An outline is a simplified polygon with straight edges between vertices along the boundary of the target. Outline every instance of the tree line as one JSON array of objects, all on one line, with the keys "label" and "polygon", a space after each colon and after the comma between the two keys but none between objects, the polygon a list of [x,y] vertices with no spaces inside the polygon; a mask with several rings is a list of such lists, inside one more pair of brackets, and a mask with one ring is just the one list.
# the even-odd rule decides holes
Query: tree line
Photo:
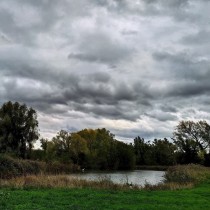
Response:
[{"label": "tree line", "polygon": [[[199,163],[210,167],[210,125],[205,121],[200,121],[196,122],[190,121],[181,121],[174,130],[173,136],[170,140],[166,138],[162,139],[155,139],[152,141],[146,141],[142,136],[137,136],[132,143],[128,144],[115,139],[115,135],[105,128],[91,129],[86,129],[76,132],[70,132],[63,130],[59,131],[56,136],[51,139],[52,140],[41,138],[38,132],[38,125],[37,114],[35,110],[17,102],[13,102],[9,101],[1,106],[0,111],[0,153],[9,155],[17,158],[38,160],[48,162],[57,162],[65,164],[73,164],[78,165],[82,168],[107,170],[128,169],[133,169],[137,165],[166,165],[166,166],[178,164]],[[33,149],[34,144],[38,139],[41,144],[41,149]]]}]

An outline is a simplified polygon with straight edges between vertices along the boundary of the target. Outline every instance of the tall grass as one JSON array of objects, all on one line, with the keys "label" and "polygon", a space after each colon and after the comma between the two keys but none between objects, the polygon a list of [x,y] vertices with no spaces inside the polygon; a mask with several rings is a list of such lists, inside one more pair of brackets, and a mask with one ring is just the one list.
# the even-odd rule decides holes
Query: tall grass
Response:
[{"label": "tall grass", "polygon": [[180,165],[169,167],[165,175],[165,182],[156,185],[152,185],[147,183],[142,187],[135,185],[129,185],[129,183],[119,184],[113,183],[109,177],[101,177],[97,180],[93,181],[80,179],[73,176],[65,175],[48,175],[44,174],[34,175],[30,175],[12,178],[13,179],[0,179],[0,187],[25,188],[32,188],[30,187],[37,188],[94,188],[101,189],[124,190],[132,189],[137,190],[174,190],[186,188],[192,188],[196,184],[201,182],[210,177],[210,169],[199,165],[195,165],[191,164],[192,165]]},{"label": "tall grass", "polygon": [[210,168],[205,167],[200,165],[192,164],[188,164],[190,165],[179,165],[171,167],[169,167],[165,174],[165,182],[168,183],[169,183],[173,182],[182,184],[191,183],[195,183],[193,184],[199,183],[210,177]]},{"label": "tall grass", "polygon": [[210,168],[205,167],[200,165],[192,164],[188,164],[190,165],[178,165],[169,167],[164,176],[164,181],[165,182],[154,185],[148,184],[150,183],[145,183],[144,190],[175,190],[194,187],[195,185],[206,180],[210,178]]},{"label": "tall grass", "polygon": [[[118,184],[114,183],[108,178],[107,177],[101,178],[95,181],[87,180],[76,178],[72,176],[62,175],[37,175],[39,176],[32,175],[28,175],[30,176],[15,177],[17,178],[9,179],[5,180],[5,179],[0,180],[0,187],[6,187],[22,189],[33,188],[87,188],[106,189],[121,190],[130,189],[132,188],[131,187],[125,183],[126,184]],[[139,187],[134,185],[132,189],[139,189]]]},{"label": "tall grass", "polygon": [[85,180],[77,178],[73,176],[65,175],[60,175],[63,173],[71,173],[79,170],[77,166],[71,165],[63,165],[57,162],[47,164],[43,162],[32,161],[28,160],[19,160],[4,156],[0,156],[0,187],[25,188],[90,188],[121,190],[120,189],[126,190],[128,189],[143,190],[164,190],[168,189],[173,190],[185,188],[190,188],[206,179],[210,178],[210,168],[205,167],[198,165],[193,164],[187,165],[181,165],[173,166],[169,167],[165,174],[165,182],[155,185],[147,183],[142,187],[135,185],[130,185],[128,182],[123,184],[119,184],[113,183],[109,177],[102,177],[95,181]]}]

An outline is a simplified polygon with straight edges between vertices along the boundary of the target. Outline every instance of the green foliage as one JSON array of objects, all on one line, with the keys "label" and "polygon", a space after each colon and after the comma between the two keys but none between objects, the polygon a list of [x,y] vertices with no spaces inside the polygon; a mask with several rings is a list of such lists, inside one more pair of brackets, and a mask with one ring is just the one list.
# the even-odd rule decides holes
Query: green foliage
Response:
[{"label": "green foliage", "polygon": [[89,152],[87,145],[87,144],[86,140],[82,138],[79,134],[75,133],[74,132],[71,136],[71,142],[70,151],[72,158],[72,159],[75,164],[79,164],[82,165],[84,160],[84,158]]},{"label": "green foliage", "polygon": [[41,149],[33,149],[31,152],[31,157],[30,157],[32,160],[43,161],[45,160],[45,151]]},{"label": "green foliage", "polygon": [[52,210],[63,209],[61,210],[77,209],[84,210],[89,209],[93,210],[121,209],[132,210],[136,209],[141,210],[169,210],[167,209],[176,210],[197,210],[202,209],[206,210],[210,209],[210,202],[209,195],[210,181],[208,180],[192,189],[173,190],[175,191],[167,190],[158,190],[153,191],[149,190],[126,190],[96,189],[85,187],[87,188],[77,188],[67,189],[63,188],[37,189],[28,189],[24,190],[20,189],[1,189],[0,192],[6,196],[6,203],[4,199],[0,199],[0,209],[16,210],[35,209]]},{"label": "green foliage", "polygon": [[178,159],[179,157],[179,162],[184,163],[202,163],[204,160],[204,155],[209,148],[210,144],[210,125],[205,121],[200,121],[196,122],[190,121],[181,121],[178,126],[177,126],[173,135],[174,143],[175,143],[179,150],[179,154]]},{"label": "green foliage", "polygon": [[41,146],[43,149],[45,156],[45,160],[48,162],[58,161],[62,163],[72,163],[79,165],[83,168],[94,169],[110,169],[114,170],[119,169],[133,169],[135,165],[135,155],[132,146],[118,141],[114,139],[114,135],[104,128],[95,130],[91,129],[87,129],[80,131],[76,133],[70,133],[66,131],[62,130],[50,141],[45,139],[41,139]]},{"label": "green foliage", "polygon": [[169,139],[164,138],[163,140],[159,139],[160,140],[155,139],[153,143],[153,149],[154,153],[155,161],[157,164],[158,165],[165,165],[169,166],[170,165],[174,165],[176,162],[175,156],[176,146],[172,143],[167,140]]},{"label": "green foliage", "polygon": [[134,169],[135,165],[135,157],[133,147],[130,145],[125,144],[122,142],[117,142],[117,159],[119,162],[118,170],[119,169],[123,170]]},{"label": "green foliage", "polygon": [[144,138],[142,138],[138,136],[134,140],[134,149],[136,157],[136,161],[138,165],[147,165],[148,163],[147,159],[146,155],[147,157],[149,150],[148,152],[149,148],[149,144],[145,143],[145,142]]},{"label": "green foliage", "polygon": [[17,102],[13,103],[10,101],[2,105],[0,109],[0,152],[9,153],[13,153],[18,157],[25,158],[30,156],[31,151],[33,144],[38,138],[39,134],[38,133],[38,124],[36,111],[32,108],[28,108],[25,104],[22,105]]},{"label": "green foliage", "polygon": [[145,140],[139,136],[134,139],[134,145],[133,145],[136,156],[138,166],[139,165],[174,165],[176,162],[175,154],[176,146],[165,138],[163,140],[159,139],[160,140],[155,139],[151,144],[150,140],[149,142],[145,142]]},{"label": "green foliage", "polygon": [[91,129],[86,129],[78,132],[79,135],[84,138],[87,143],[87,146],[89,151],[86,155],[86,164],[85,164],[87,168],[98,169],[109,169],[113,170],[122,169],[130,169],[134,168],[135,162],[135,155],[132,146],[118,141],[114,139],[114,135],[104,128],[100,129],[93,130]]},{"label": "green foliage", "polygon": [[[197,163],[204,163],[208,166],[208,156],[205,152],[206,150],[202,150],[199,148],[204,148],[205,142],[200,140],[200,146],[192,139],[180,142],[187,147],[183,148],[192,148],[195,146],[197,150],[190,149],[186,151],[180,149],[180,145],[177,140],[174,143],[165,138],[163,139],[156,139],[152,142],[147,142],[139,136],[134,139],[133,145],[129,145],[114,139],[114,135],[104,128],[100,129],[85,129],[75,133],[69,133],[66,131],[61,131],[50,141],[42,139],[41,142],[45,155],[45,160],[48,162],[55,161],[59,161],[63,163],[72,163],[80,165],[82,168],[108,170],[127,169],[133,169],[136,163],[138,165],[147,165],[160,166],[158,165],[168,166],[180,163],[190,162]],[[208,138],[205,133],[208,129],[206,122],[199,122],[199,128],[201,131],[200,138]],[[201,127],[204,126],[204,129]]]}]

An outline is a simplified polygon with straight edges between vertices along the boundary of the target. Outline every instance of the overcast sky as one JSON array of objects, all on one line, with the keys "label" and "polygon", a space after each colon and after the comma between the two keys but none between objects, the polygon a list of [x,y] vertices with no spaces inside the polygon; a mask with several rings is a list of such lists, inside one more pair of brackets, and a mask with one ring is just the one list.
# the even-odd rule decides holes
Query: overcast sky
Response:
[{"label": "overcast sky", "polygon": [[105,127],[115,134],[117,138],[128,142],[139,135],[147,139],[170,137],[175,127],[180,120],[210,120],[210,0],[205,0],[58,0],[0,0],[0,105],[9,100],[25,103],[37,110],[41,136],[50,138],[62,129],[67,130],[71,132],[86,128],[100,128]]}]

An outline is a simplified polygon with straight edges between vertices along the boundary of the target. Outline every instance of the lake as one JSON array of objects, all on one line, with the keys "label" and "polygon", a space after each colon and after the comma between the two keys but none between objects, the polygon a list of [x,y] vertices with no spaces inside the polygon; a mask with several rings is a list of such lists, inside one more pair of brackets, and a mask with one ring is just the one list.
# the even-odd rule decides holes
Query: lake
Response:
[{"label": "lake", "polygon": [[99,180],[103,178],[107,178],[114,182],[115,183],[122,184],[127,183],[131,184],[131,183],[136,185],[143,186],[145,185],[145,182],[152,184],[157,184],[164,181],[164,176],[165,172],[163,171],[141,170],[135,170],[133,171],[127,171],[105,172],[86,172],[73,175],[75,176],[75,177],[87,180]]}]

